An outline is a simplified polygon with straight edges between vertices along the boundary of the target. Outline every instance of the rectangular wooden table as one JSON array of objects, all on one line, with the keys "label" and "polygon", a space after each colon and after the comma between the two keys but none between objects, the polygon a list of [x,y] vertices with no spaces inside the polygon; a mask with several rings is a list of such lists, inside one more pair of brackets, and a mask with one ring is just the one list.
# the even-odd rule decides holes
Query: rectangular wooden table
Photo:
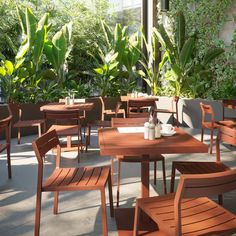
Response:
[{"label": "rectangular wooden table", "polygon": [[[160,139],[152,140],[144,140],[144,133],[127,133],[119,132],[117,128],[105,128],[98,131],[99,135],[100,155],[109,155],[113,156],[120,155],[141,156],[144,158],[141,162],[141,197],[149,197],[149,155],[152,154],[196,153],[208,153],[208,146],[187,133],[180,128],[176,128],[176,132],[173,136],[167,137],[161,137]],[[117,211],[116,217],[117,227],[119,232],[119,236],[128,235],[132,235],[133,222],[132,220],[133,212],[131,209],[127,209],[122,212],[122,208]],[[149,230],[145,229],[143,230],[146,232]],[[152,224],[149,228],[153,228]],[[151,233],[146,235],[152,235]]]}]

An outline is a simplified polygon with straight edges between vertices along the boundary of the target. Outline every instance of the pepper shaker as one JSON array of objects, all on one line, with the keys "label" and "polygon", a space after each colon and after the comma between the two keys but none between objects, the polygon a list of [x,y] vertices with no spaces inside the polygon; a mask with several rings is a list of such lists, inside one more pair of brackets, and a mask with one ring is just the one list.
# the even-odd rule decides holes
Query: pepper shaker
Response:
[{"label": "pepper shaker", "polygon": [[149,129],[148,138],[150,140],[154,140],[155,138],[155,127],[154,123],[150,123],[149,125]]}]

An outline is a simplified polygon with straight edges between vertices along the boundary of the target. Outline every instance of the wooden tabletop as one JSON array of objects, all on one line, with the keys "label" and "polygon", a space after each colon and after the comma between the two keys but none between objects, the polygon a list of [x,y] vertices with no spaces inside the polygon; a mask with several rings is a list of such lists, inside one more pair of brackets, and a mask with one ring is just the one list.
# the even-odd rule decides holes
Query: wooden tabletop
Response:
[{"label": "wooden tabletop", "polygon": [[208,146],[187,133],[180,128],[176,128],[176,132],[173,136],[169,137],[162,137],[158,139],[152,140],[144,140],[144,133],[120,133],[117,128],[108,128],[104,129],[99,129],[99,137],[100,151],[101,155],[139,155],[160,154],[183,153],[208,153]]},{"label": "wooden tabletop", "polygon": [[158,101],[158,97],[156,96],[150,96],[138,97],[134,98],[136,97],[126,96],[122,96],[120,97],[122,102],[128,102],[128,100],[144,101]]},{"label": "wooden tabletop", "polygon": [[41,111],[48,110],[62,111],[69,110],[77,110],[90,111],[94,107],[94,103],[83,102],[79,103],[78,104],[77,102],[72,105],[66,105],[63,103],[50,103],[40,107],[40,109]]}]

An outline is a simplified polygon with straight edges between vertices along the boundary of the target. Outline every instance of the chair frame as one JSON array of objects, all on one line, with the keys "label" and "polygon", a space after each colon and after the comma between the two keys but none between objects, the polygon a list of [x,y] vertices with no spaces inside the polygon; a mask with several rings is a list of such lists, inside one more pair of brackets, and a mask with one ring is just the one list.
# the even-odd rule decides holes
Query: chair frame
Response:
[{"label": "chair frame", "polygon": [[33,127],[37,127],[38,129],[38,135],[39,137],[45,132],[46,128],[46,124],[44,119],[30,120],[23,120],[22,117],[22,108],[19,104],[17,105],[18,111],[18,121],[12,126],[15,128],[17,128],[17,143],[20,144],[21,140],[21,128]]},{"label": "chair frame", "polygon": [[[56,125],[52,125],[48,130],[47,128],[47,132],[53,130],[51,129],[56,129],[58,136],[67,136],[67,147],[69,143],[69,148],[71,148],[71,135],[73,135],[77,136],[78,140],[77,148],[78,150],[78,163],[80,160],[80,149],[82,146],[82,140],[81,127],[79,117],[80,117],[79,112],[78,110],[74,111],[74,110],[47,110],[43,110],[45,120],[46,122],[46,128],[47,126],[47,121],[51,120],[55,120],[56,121]],[[72,124],[66,125],[60,125],[59,126],[58,121],[67,121],[65,122],[71,121],[73,121],[77,124],[71,125]],[[87,146],[88,138],[86,138],[86,142],[85,146],[87,151]],[[64,128],[64,129],[61,133],[60,128]],[[74,130],[71,134],[70,130]]]},{"label": "chair frame", "polygon": [[115,115],[116,118],[119,115],[117,114],[122,114],[123,118],[127,117],[126,116],[125,111],[124,109],[121,109],[122,104],[119,100],[117,103],[115,109],[107,109],[105,108],[105,104],[104,97],[100,96],[99,99],[101,103],[102,108],[100,109],[102,109],[101,114],[101,120],[104,121],[105,119],[105,115]]},{"label": "chair frame", "polygon": [[[42,192],[54,192],[54,204],[53,213],[58,215],[58,202],[59,192],[64,191],[94,190],[99,190],[101,194],[101,198],[102,218],[103,223],[102,228],[104,236],[108,235],[107,225],[106,208],[106,204],[105,187],[108,182],[109,197],[110,203],[110,214],[113,218],[114,214],[111,179],[110,168],[105,166],[104,169],[109,170],[106,179],[103,179],[104,185],[96,185],[96,183],[88,184],[89,180],[86,180],[86,183],[81,184],[81,179],[85,176],[87,172],[84,172],[85,174],[78,178],[80,182],[76,182],[77,184],[73,185],[72,180],[74,180],[76,176],[64,176],[64,178],[70,178],[67,183],[61,186],[59,184],[51,187],[50,184],[53,174],[45,181],[43,182],[44,157],[48,152],[54,148],[57,148],[56,161],[56,165],[55,170],[62,173],[64,169],[72,169],[70,168],[61,168],[60,165],[61,148],[59,139],[55,130],[52,130],[39,138],[32,143],[33,149],[35,153],[36,157],[38,161],[38,167],[37,190],[36,201],[35,224],[35,231],[34,235],[39,236],[40,228],[41,203],[42,199]],[[96,169],[103,167],[94,167],[92,173],[96,172]],[[78,173],[80,169],[84,169],[83,168],[74,168]],[[45,184],[49,182],[48,186]]]},{"label": "chair frame", "polygon": [[[236,232],[236,216],[219,205],[213,201],[207,198],[202,197],[209,197],[225,193],[236,189],[236,170],[228,170],[228,171],[216,173],[209,174],[193,175],[181,175],[176,194],[168,194],[164,196],[153,197],[144,199],[137,199],[136,204],[135,213],[134,228],[133,235],[136,236],[138,232],[138,227],[140,215],[140,208],[159,225],[158,226],[161,232],[165,233],[165,235],[171,235],[180,236],[183,234],[182,229],[182,213],[181,206],[182,208],[183,199],[192,199],[192,206],[197,204],[199,199],[203,199],[209,201],[215,210],[214,215],[208,215],[209,219],[213,218],[217,218],[216,210],[220,213],[224,212],[228,216],[232,218],[231,228],[225,229],[223,224],[225,223],[223,221],[220,232],[215,232],[213,228],[212,231],[214,232],[210,232],[206,235],[222,235],[222,233],[231,232]],[[172,203],[174,206],[174,214],[173,216],[171,210],[169,210],[169,219],[174,218],[175,233],[172,232],[169,221],[165,222],[162,218],[161,214],[158,216],[151,210],[155,208],[152,207],[153,203],[158,203],[158,201],[168,200],[170,199],[168,203],[171,207]],[[196,223],[197,217],[194,221],[194,214],[188,217],[191,218],[187,225],[192,225],[192,223]],[[206,225],[207,221],[206,218],[206,222],[202,222],[202,226],[204,226],[207,230],[211,229],[210,225]],[[224,229],[227,232],[223,232]],[[167,216],[165,214],[165,219]]]},{"label": "chair frame", "polygon": [[[139,117],[137,118],[112,118],[112,127],[131,127],[143,125],[147,120],[148,122],[148,118],[143,117]],[[117,207],[119,207],[120,184],[121,162],[127,162],[134,163],[141,162],[141,157],[139,156],[136,157],[132,156],[133,157],[127,156],[116,156],[117,162],[118,162],[118,166],[117,173],[118,171],[117,182]],[[165,162],[165,158],[161,155],[157,156],[156,154],[150,161],[150,162],[154,162],[154,183],[156,186],[156,177],[157,165],[157,161],[161,161],[162,162],[163,180],[163,187],[165,195],[167,193],[166,182]],[[111,167],[112,165],[111,171],[112,169],[113,183],[114,181],[114,158],[112,158],[112,162]]]},{"label": "chair frame", "polygon": [[236,107],[236,99],[223,99],[222,102],[222,120],[230,120],[236,123],[236,117],[226,117],[225,114],[225,109],[234,109],[235,111]]},{"label": "chair frame", "polygon": [[8,174],[8,178],[10,179],[12,178],[11,163],[10,153],[11,145],[11,126],[12,118],[13,118],[11,110],[9,106],[10,105],[7,105],[8,113],[8,117],[4,118],[5,119],[0,120],[0,132],[5,131],[5,135],[6,143],[2,144],[0,144],[0,153],[6,150],[7,154],[7,158]]},{"label": "chair frame", "polygon": [[[171,109],[161,109],[157,108],[155,111],[158,113],[167,113],[171,114],[172,118],[172,124],[177,126],[178,127],[179,127],[179,123],[178,108],[179,97],[177,96],[173,96],[171,102]],[[174,117],[175,119],[174,115],[176,115],[176,123],[175,121]]]}]

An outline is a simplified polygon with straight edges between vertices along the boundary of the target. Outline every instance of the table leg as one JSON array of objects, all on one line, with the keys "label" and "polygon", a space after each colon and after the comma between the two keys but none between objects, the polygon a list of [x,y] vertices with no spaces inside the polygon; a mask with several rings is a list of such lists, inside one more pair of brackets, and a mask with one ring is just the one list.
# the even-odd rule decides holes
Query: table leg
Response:
[{"label": "table leg", "polygon": [[141,163],[141,196],[142,198],[149,197],[149,155],[143,155],[143,157]]}]

